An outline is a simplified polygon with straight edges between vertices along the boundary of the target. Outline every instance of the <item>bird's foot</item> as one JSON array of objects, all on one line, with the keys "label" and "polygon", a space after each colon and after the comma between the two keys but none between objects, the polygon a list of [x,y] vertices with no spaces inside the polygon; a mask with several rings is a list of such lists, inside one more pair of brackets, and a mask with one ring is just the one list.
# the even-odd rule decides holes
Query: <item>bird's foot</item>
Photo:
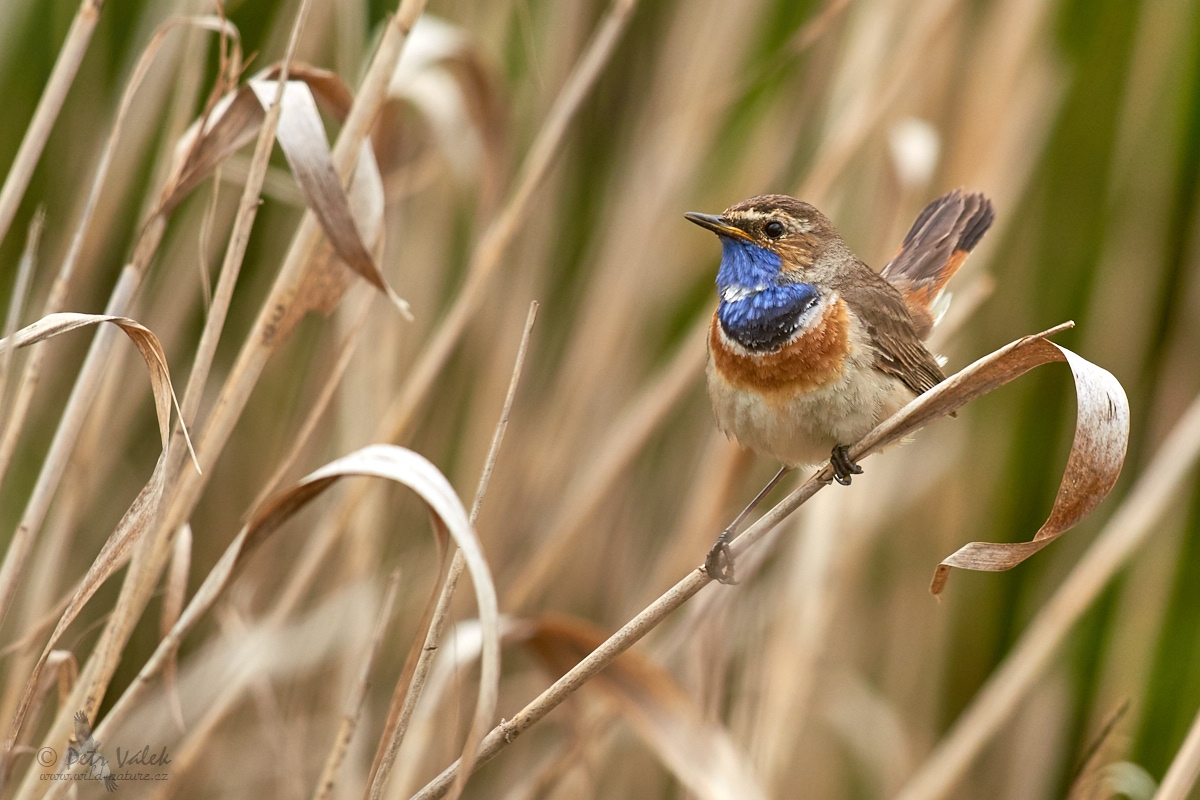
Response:
[{"label": "bird's foot", "polygon": [[710,578],[722,584],[731,585],[736,583],[734,576],[734,559],[729,541],[731,531],[728,527],[719,536],[706,557],[704,568]]},{"label": "bird's foot", "polygon": [[834,470],[834,478],[840,485],[849,486],[852,480],[852,476],[864,473],[862,467],[850,459],[848,447],[844,445],[838,445],[833,448],[830,458],[830,462]]}]

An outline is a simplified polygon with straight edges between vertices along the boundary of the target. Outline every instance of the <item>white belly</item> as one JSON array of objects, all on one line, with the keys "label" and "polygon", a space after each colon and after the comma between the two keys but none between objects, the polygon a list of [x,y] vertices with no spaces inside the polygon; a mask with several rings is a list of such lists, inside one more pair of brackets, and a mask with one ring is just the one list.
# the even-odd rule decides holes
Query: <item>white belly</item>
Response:
[{"label": "white belly", "polygon": [[715,373],[710,359],[708,370],[708,388],[718,427],[742,445],[790,466],[812,465],[827,460],[836,445],[853,445],[877,424],[914,398],[915,394],[900,381],[852,358],[840,380],[810,391],[767,395],[736,388]]}]

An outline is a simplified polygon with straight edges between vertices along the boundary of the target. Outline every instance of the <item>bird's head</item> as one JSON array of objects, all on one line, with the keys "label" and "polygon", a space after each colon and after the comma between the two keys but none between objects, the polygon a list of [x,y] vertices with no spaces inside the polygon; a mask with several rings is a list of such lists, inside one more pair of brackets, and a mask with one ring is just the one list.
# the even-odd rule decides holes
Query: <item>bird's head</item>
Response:
[{"label": "bird's head", "polygon": [[[728,333],[748,345],[765,335],[763,331],[802,326],[819,303],[844,246],[829,220],[813,206],[785,195],[763,195],[739,202],[719,215],[689,213],[685,215],[688,220],[712,231],[720,237],[723,249],[722,260],[716,281],[720,301],[719,316]],[[768,337],[773,344],[779,336],[776,331]]]}]

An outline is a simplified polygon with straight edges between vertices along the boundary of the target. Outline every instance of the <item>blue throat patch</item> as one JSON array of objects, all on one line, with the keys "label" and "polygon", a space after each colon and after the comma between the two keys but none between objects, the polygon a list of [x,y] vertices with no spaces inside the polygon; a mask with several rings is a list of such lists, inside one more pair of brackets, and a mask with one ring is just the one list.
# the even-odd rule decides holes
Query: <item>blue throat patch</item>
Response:
[{"label": "blue throat patch", "polygon": [[[723,251],[722,263],[717,275],[717,286],[720,297],[718,319],[725,333],[744,347],[757,351],[773,350],[783,344],[799,327],[803,316],[819,300],[819,293],[813,284],[781,282],[782,259],[771,251],[748,242],[721,236]],[[737,299],[725,299],[733,294]]]}]

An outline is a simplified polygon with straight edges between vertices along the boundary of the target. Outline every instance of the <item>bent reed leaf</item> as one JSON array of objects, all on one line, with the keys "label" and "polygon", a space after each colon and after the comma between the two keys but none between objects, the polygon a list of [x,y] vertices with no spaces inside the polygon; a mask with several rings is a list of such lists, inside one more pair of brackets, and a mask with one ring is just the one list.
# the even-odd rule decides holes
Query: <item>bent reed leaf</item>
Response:
[{"label": "bent reed leaf", "polygon": [[[353,102],[353,94],[337,74],[306,65],[292,63],[285,87],[276,137],[307,204],[314,213],[336,256],[385,295],[407,319],[412,319],[411,309],[387,282],[379,265],[383,233],[383,182],[369,142],[361,145],[348,196],[333,164],[331,150],[316,102],[319,98],[337,119],[344,121]],[[192,125],[178,143],[176,164],[160,198],[160,212],[173,208],[210,173],[253,140],[277,91],[279,65],[272,65],[217,102],[212,111]],[[345,287],[344,280],[320,280],[321,292],[304,292],[309,301],[297,303],[289,312],[289,321],[312,309],[326,312],[337,304]],[[315,258],[313,271],[328,272],[327,259]]]},{"label": "bent reed leaf", "polygon": [[483,637],[483,654],[479,690],[474,719],[463,748],[463,759],[470,764],[496,708],[499,682],[499,615],[494,584],[481,546],[463,506],[445,476],[423,456],[396,445],[378,444],[367,446],[318,469],[288,489],[272,497],[252,515],[199,587],[172,630],[164,637],[137,676],[96,729],[98,738],[125,719],[150,685],[151,679],[165,669],[182,641],[228,587],[236,571],[259,545],[306,505],[345,476],[381,477],[405,485],[419,495],[430,511],[436,537],[452,536],[463,554],[474,585]]},{"label": "bent reed leaf", "polygon": [[[387,296],[406,318],[412,319],[410,307],[389,285],[356,224],[349,199],[333,166],[330,148],[312,91],[305,82],[289,80],[284,89],[277,139],[309,206],[315,214],[339,258]],[[277,81],[255,78],[248,83],[264,110],[268,108],[276,92]],[[364,144],[358,160],[368,159],[373,162],[369,144]],[[376,178],[379,174],[377,165],[372,171]],[[378,181],[382,198],[382,180]]]},{"label": "bent reed leaf", "polygon": [[[103,546],[66,606],[27,682],[5,744],[4,757],[10,756],[38,687],[41,672],[59,639],[101,585],[128,560],[134,544],[158,517],[163,493],[171,427],[170,423],[172,404],[179,414],[179,406],[171,381],[165,353],[153,331],[126,317],[63,312],[49,315],[18,331],[12,336],[0,341],[0,348],[15,350],[81,328],[106,322],[114,324],[124,331],[140,352],[149,370],[162,446],[162,450],[151,476]],[[194,465],[199,469],[189,436],[180,413],[180,426]]]},{"label": "bent reed leaf", "polygon": [[944,588],[951,567],[985,571],[1003,571],[1018,565],[1086,518],[1107,495],[1119,477],[1127,449],[1130,425],[1130,413],[1126,393],[1112,374],[1059,345],[1040,340],[1027,347],[1030,357],[1067,362],[1073,373],[1077,399],[1077,419],[1074,437],[1066,468],[1048,519],[1029,542],[1017,543],[971,542],[943,560],[936,570],[930,590],[936,595]]},{"label": "bent reed leaf", "polygon": [[1077,394],[1077,423],[1069,459],[1050,515],[1031,541],[1019,543],[971,542],[943,560],[936,570],[929,590],[935,595],[941,594],[952,567],[982,571],[1004,571],[1018,565],[1086,518],[1110,492],[1120,474],[1129,440],[1130,416],[1128,401],[1122,386],[1111,373],[1046,338],[1074,324],[1068,323],[1018,340],[973,363],[924,394],[872,431],[852,452],[855,457],[874,452],[912,432],[937,417],[949,415],[967,403],[1007,383],[1034,368],[1052,362],[1066,362],[1072,370]]},{"label": "bent reed leaf", "polygon": [[[112,323],[124,331],[141,354],[149,370],[163,450],[167,450],[170,434],[170,419],[172,404],[179,412],[179,404],[171,381],[165,352],[154,333],[133,319],[121,316],[60,312],[48,315],[18,331],[11,337],[0,340],[0,351],[9,348],[15,350],[81,328],[106,322]],[[200,471],[189,435],[181,420],[181,428],[196,469]]]},{"label": "bent reed leaf", "polygon": [[[1128,403],[1118,382],[1108,373],[1073,354],[1070,363],[1084,375],[1086,408],[1079,416],[1096,427],[1082,440],[1077,430],[1075,458],[1070,460],[1053,519],[1059,535],[1096,507],[1113,485],[1123,462],[1129,431]],[[934,420],[952,414],[967,403],[1006,384],[1035,367],[1055,361],[1068,361],[1067,351],[1045,339],[1074,325],[1069,322],[1015,341],[979,359],[920,396],[879,425],[850,450],[851,457],[857,461],[903,439]],[[486,762],[597,675],[713,580],[701,564],[632,618],[506,722],[491,731],[474,754],[474,764]],[[735,559],[764,538],[815,494],[833,481],[833,469],[828,463],[729,543]],[[462,761],[451,764],[413,796],[414,800],[441,798],[466,772]],[[1103,411],[1095,421],[1091,417],[1093,405]]]}]

